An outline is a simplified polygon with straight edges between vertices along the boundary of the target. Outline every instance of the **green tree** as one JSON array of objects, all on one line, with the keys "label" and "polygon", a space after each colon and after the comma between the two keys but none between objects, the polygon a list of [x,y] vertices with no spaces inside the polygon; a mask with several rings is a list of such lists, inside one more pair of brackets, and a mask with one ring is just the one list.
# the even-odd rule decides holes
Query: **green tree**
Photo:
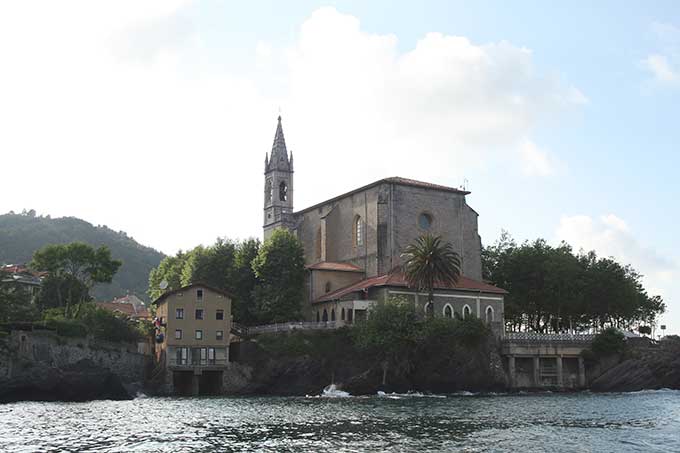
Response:
[{"label": "green tree", "polygon": [[385,385],[387,381],[388,370],[392,369],[396,372],[408,372],[413,359],[410,354],[414,351],[418,340],[417,319],[414,305],[405,299],[397,298],[392,298],[385,303],[378,303],[372,307],[366,320],[359,322],[353,331],[353,338],[358,348],[374,356],[381,365],[383,373],[381,384]]},{"label": "green tree", "polygon": [[276,229],[272,235],[260,248],[257,256],[251,263],[259,284],[255,291],[255,299],[260,322],[282,322],[302,319],[302,307],[304,280],[304,251],[301,243],[290,231],[282,229]]},{"label": "green tree", "polygon": [[152,269],[149,275],[149,283],[148,294],[151,300],[155,300],[163,294],[164,290],[160,288],[162,282],[164,281],[168,283],[166,290],[174,290],[182,287],[182,281],[183,269],[189,258],[189,253],[185,253],[180,250],[175,256],[169,256],[164,258],[157,267]]},{"label": "green tree", "polygon": [[232,273],[233,279],[233,285],[231,293],[234,297],[232,312],[236,321],[247,325],[252,325],[257,323],[258,317],[257,308],[255,302],[254,293],[258,283],[257,278],[253,269],[253,261],[257,258],[260,247],[260,240],[251,238],[244,241],[238,244]]},{"label": "green tree", "polygon": [[402,255],[404,273],[409,286],[428,293],[428,307],[433,307],[434,289],[436,284],[449,284],[453,285],[459,280],[461,263],[459,255],[453,250],[453,246],[449,243],[443,243],[441,237],[427,234],[420,237],[412,244],[407,247]]},{"label": "green tree", "polygon": [[[49,245],[35,252],[31,265],[34,270],[45,271],[54,279],[72,282],[79,282],[82,286],[80,291],[73,291],[74,285],[68,284],[63,293],[61,289],[56,293],[58,305],[64,308],[65,317],[76,316],[83,302],[90,300],[89,293],[95,284],[102,283],[110,283],[113,277],[121,265],[121,261],[112,259],[110,250],[105,245],[96,249],[88,244],[77,242],[66,244]],[[75,306],[75,312],[70,311]]]}]

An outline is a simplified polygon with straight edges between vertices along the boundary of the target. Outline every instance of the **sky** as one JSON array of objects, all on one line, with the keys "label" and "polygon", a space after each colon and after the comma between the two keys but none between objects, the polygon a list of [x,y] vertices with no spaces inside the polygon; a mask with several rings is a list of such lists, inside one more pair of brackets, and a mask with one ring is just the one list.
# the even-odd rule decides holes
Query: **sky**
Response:
[{"label": "sky", "polygon": [[561,241],[630,264],[643,274],[648,292],[664,296],[668,332],[680,333],[680,291],[673,283],[680,279],[680,242],[677,238],[680,154],[680,4],[676,1],[625,2],[457,1],[346,1],[326,2],[141,0],[43,2],[20,0],[0,2],[0,177],[3,185],[0,212],[34,209],[42,215],[77,217],[126,232],[141,243],[170,254],[221,238],[261,236],[264,156],[271,148],[277,117],[281,113],[287,144],[295,156],[295,206],[297,210],[383,177],[400,176],[469,189],[468,203],[480,214],[479,227],[484,245],[493,243],[504,228],[519,241],[541,237],[555,244]]}]

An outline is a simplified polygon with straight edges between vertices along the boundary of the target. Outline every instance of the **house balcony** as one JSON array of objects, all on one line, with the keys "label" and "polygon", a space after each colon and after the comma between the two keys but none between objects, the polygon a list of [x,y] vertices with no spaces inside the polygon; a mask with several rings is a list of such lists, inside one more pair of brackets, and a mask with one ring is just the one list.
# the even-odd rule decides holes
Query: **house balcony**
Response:
[{"label": "house balcony", "polygon": [[173,358],[168,359],[168,368],[179,370],[190,370],[199,368],[208,370],[215,369],[222,369],[228,367],[229,362],[228,359],[206,359],[192,360]]}]

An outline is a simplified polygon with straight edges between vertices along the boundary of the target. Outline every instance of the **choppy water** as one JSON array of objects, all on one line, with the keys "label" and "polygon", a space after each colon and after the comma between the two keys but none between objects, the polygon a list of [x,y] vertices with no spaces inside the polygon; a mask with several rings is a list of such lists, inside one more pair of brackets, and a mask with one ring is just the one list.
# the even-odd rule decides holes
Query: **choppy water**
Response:
[{"label": "choppy water", "polygon": [[140,451],[174,452],[189,451],[317,451],[350,452],[356,451],[581,452],[680,452],[680,391],[661,390],[622,394],[457,395],[434,397],[388,395],[369,397],[329,398],[285,398],[263,397],[225,398],[141,398],[124,402],[101,401],[85,403],[42,403],[30,402],[0,405],[0,451],[108,451],[117,452]]}]

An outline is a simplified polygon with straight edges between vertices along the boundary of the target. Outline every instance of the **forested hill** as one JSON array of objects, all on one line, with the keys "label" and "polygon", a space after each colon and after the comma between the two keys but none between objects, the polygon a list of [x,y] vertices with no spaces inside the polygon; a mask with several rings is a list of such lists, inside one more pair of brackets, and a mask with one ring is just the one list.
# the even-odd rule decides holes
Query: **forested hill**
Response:
[{"label": "forested hill", "polygon": [[163,254],[151,248],[143,246],[123,232],[116,232],[105,226],[95,226],[83,220],[73,217],[53,218],[34,215],[34,210],[27,213],[0,215],[0,264],[20,264],[29,262],[34,252],[47,244],[64,243],[79,241],[96,246],[104,245],[109,247],[113,258],[121,260],[123,264],[114,278],[112,284],[100,284],[95,287],[94,294],[97,300],[105,300],[124,295],[131,292],[145,299],[150,270],[158,265],[163,258]]}]

